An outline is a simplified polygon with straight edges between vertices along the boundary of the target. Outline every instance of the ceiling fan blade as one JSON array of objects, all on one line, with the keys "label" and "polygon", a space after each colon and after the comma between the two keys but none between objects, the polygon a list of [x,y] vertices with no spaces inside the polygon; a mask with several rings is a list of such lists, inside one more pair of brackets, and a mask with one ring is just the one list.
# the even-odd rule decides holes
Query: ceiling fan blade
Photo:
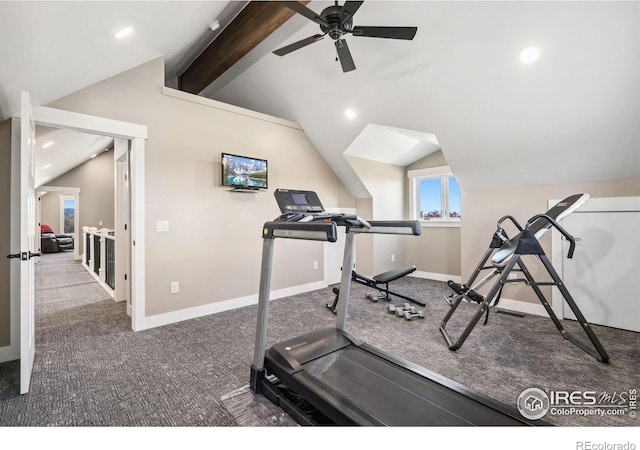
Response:
[{"label": "ceiling fan blade", "polygon": [[417,32],[417,27],[395,27],[373,26],[354,26],[351,31],[354,36],[384,38],[397,39],[412,40]]},{"label": "ceiling fan blade", "polygon": [[356,13],[356,12],[365,1],[346,1],[341,10],[341,15],[340,24],[342,24]]},{"label": "ceiling fan blade", "polygon": [[280,1],[279,3],[287,7],[320,25],[327,26],[329,25],[324,19],[308,8],[302,4],[296,1]]},{"label": "ceiling fan blade", "polygon": [[348,72],[356,69],[356,67],[348,47],[347,42],[343,39],[335,40],[335,44],[340,62],[343,70],[343,72]]},{"label": "ceiling fan blade", "polygon": [[324,38],[325,34],[317,34],[283,47],[275,50],[271,52],[279,56],[283,56],[289,53],[304,47],[320,40]]}]

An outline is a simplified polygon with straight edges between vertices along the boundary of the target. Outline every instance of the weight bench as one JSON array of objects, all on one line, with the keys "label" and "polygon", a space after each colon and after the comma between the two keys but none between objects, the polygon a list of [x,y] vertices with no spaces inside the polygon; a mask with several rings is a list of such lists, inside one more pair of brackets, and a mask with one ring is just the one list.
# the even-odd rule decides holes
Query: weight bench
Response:
[{"label": "weight bench", "polygon": [[[392,270],[378,274],[371,278],[365,276],[357,273],[356,271],[352,271],[352,281],[379,290],[378,294],[367,294],[367,298],[375,302],[380,300],[391,301],[390,295],[393,295],[416,304],[420,306],[424,307],[425,303],[389,290],[389,283],[412,273],[417,269],[414,265]],[[326,304],[326,307],[335,314],[338,302],[339,292],[339,288],[333,288],[333,292],[335,296],[333,303]]]},{"label": "weight bench", "polygon": [[[445,297],[445,300],[451,307],[439,326],[450,350],[459,350],[483,314],[488,314],[491,302],[495,300],[493,307],[498,303],[503,287],[510,283],[523,283],[531,287],[542,304],[562,336],[601,362],[608,363],[609,359],[608,355],[545,254],[539,242],[540,237],[554,226],[570,243],[568,258],[572,258],[575,247],[575,240],[558,222],[582,205],[589,198],[589,194],[575,194],[560,202],[544,214],[539,214],[529,219],[524,228],[511,216],[504,216],[498,222],[496,231],[487,250],[466,284],[461,285],[452,281],[447,282],[455,293]],[[541,291],[540,286],[556,286],[571,309],[593,346],[587,346],[568,333],[563,326]],[[447,324],[463,299],[478,303],[478,309],[456,341],[450,337],[446,329]],[[537,257],[542,263],[552,281],[539,282],[534,279],[522,260],[523,255],[531,255]],[[520,232],[512,238],[508,237],[501,224],[508,218]],[[499,275],[498,279],[491,287],[485,296],[478,291],[492,279]],[[481,281],[473,284],[482,270],[492,270]],[[524,277],[509,279],[510,272],[521,272]]]}]

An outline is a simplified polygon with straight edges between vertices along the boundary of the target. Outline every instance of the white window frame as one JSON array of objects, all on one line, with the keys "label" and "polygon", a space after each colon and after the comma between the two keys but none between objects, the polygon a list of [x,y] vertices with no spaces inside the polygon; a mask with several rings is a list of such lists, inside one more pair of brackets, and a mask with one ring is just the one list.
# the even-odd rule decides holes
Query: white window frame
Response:
[{"label": "white window frame", "polygon": [[[449,198],[448,177],[455,177],[448,166],[442,166],[440,167],[412,170],[408,171],[407,175],[409,179],[409,208],[411,220],[420,220],[421,226],[430,227],[461,227],[461,218],[450,218],[448,209],[449,205]],[[443,217],[424,220],[419,216],[420,193],[419,192],[420,181],[426,179],[439,179],[441,180],[441,202],[443,209]]]}]

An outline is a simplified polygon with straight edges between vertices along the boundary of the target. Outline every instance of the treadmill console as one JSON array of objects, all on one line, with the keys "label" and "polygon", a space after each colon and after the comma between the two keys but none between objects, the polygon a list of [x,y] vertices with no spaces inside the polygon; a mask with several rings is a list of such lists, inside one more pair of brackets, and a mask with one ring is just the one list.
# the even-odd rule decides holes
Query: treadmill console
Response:
[{"label": "treadmill console", "polygon": [[281,189],[276,189],[274,193],[277,202],[282,214],[301,213],[321,213],[325,211],[316,193],[312,191],[308,191]]}]

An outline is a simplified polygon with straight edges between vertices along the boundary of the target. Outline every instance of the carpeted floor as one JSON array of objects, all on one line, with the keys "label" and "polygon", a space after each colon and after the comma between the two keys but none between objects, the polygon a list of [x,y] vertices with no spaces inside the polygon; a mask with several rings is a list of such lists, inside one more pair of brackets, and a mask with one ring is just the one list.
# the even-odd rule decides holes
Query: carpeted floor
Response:
[{"label": "carpeted floor", "polygon": [[[295,422],[263,398],[252,395],[247,386],[253,349],[256,311],[255,305],[136,333],[132,332],[124,303],[114,303],[83,267],[68,253],[46,254],[37,268],[36,355],[30,394],[18,395],[19,362],[0,363],[0,426],[238,427],[295,426]],[[387,303],[373,303],[364,298],[369,289],[359,285],[353,286],[348,331],[360,339],[456,381],[513,407],[522,390],[533,387],[549,390],[586,390],[613,394],[640,388],[640,334],[599,326],[593,328],[610,355],[611,364],[603,365],[561,337],[549,319],[530,315],[522,318],[492,313],[488,326],[478,325],[460,351],[450,352],[437,328],[448,307],[441,296],[450,293],[445,283],[406,277],[393,283],[396,290],[426,301],[425,320],[406,321],[386,313]],[[334,316],[323,306],[332,300],[331,288],[272,301],[268,339],[270,344],[334,323]],[[547,422],[563,426],[638,426],[638,420],[625,416],[574,416],[546,415]],[[576,329],[576,323],[568,322],[567,329]]]}]

